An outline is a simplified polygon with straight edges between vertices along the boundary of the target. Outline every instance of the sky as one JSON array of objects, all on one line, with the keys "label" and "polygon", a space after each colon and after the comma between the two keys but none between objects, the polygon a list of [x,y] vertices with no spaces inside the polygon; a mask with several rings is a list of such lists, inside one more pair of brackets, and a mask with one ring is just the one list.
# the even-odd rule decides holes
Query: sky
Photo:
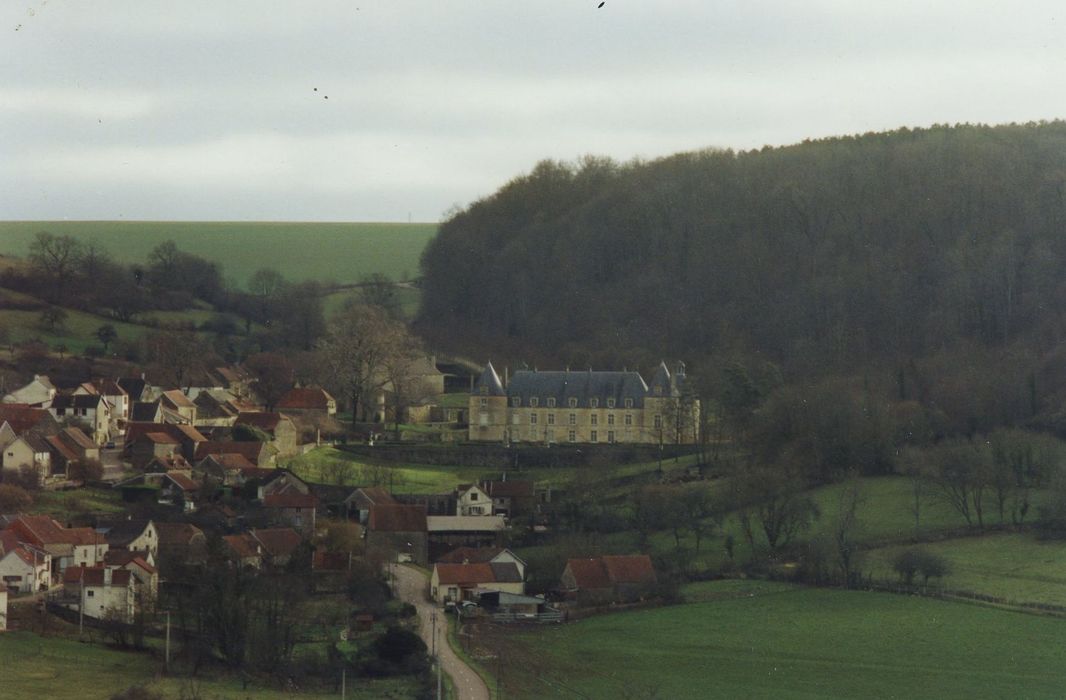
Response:
[{"label": "sky", "polygon": [[545,158],[572,161],[586,154],[643,160],[704,148],[750,149],[829,136],[944,123],[1033,121],[1066,117],[1066,44],[1060,2],[865,0],[735,1],[544,0],[525,3],[498,0],[170,1],[0,0],[0,220],[121,220],[438,221],[449,210],[476,202]]}]

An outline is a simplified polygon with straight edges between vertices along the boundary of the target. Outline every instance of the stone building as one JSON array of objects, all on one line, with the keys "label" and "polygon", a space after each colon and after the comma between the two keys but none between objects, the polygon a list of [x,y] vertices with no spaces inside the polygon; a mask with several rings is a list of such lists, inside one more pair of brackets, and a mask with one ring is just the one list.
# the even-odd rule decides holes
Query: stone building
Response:
[{"label": "stone building", "polygon": [[475,385],[469,404],[469,439],[473,441],[550,444],[555,443],[692,444],[698,441],[700,401],[689,391],[683,362],[671,373],[664,362],[658,366],[649,385],[636,371],[548,371],[524,370],[516,372],[505,387],[491,363],[486,366]]}]

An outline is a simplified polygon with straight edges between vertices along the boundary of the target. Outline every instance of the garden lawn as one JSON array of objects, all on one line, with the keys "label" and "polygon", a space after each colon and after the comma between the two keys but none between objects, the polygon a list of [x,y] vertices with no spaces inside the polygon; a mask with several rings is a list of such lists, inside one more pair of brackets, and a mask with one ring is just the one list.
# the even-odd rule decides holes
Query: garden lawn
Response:
[{"label": "garden lawn", "polygon": [[[923,549],[941,555],[949,562],[951,573],[936,584],[949,589],[975,592],[1005,598],[1017,603],[1040,603],[1066,606],[1066,542],[1037,540],[1030,534],[988,534],[978,537],[959,538],[921,545]],[[861,569],[871,574],[875,580],[898,581],[898,576],[891,567],[894,555],[909,547],[899,546],[879,549],[868,553]]]},{"label": "garden lawn", "polygon": [[778,588],[723,600],[604,615],[557,627],[540,628],[502,639],[507,697],[579,697],[568,688],[595,698],[642,697],[687,698],[1026,697],[1061,697],[1066,684],[1066,666],[1062,663],[1066,621],[976,606],[889,594],[797,588],[785,591]]}]

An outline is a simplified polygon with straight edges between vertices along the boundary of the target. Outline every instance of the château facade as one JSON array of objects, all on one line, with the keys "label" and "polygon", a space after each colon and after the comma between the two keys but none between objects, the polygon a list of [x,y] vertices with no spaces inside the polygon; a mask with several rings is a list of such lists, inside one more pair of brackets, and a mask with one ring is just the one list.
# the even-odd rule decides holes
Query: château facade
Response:
[{"label": "ch\u00e2teau facade", "polygon": [[649,385],[636,371],[549,371],[523,370],[516,372],[505,387],[490,361],[483,370],[474,387],[469,404],[469,440],[510,443],[652,444],[695,444],[699,437],[700,401],[688,390],[684,365],[680,362],[672,375],[664,362],[659,365]]}]

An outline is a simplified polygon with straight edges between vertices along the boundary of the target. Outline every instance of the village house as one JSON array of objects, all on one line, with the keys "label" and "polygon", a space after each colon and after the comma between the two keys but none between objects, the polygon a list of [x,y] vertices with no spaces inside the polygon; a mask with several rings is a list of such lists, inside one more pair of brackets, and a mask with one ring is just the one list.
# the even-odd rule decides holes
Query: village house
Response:
[{"label": "village house", "polygon": [[238,426],[244,425],[255,428],[269,436],[272,444],[279,456],[286,457],[298,454],[298,431],[293,420],[279,413],[265,412],[241,412],[233,425]]},{"label": "village house", "polygon": [[116,381],[105,379],[95,379],[90,382],[83,383],[74,390],[73,395],[95,395],[103,397],[110,407],[110,421],[109,431],[112,436],[120,434],[129,418],[130,402],[128,394]]},{"label": "village house", "polygon": [[84,429],[97,445],[103,445],[112,439],[112,407],[102,395],[87,394],[62,394],[55,396],[47,408],[59,423],[67,425],[75,425]]},{"label": "village house", "polygon": [[163,413],[158,401],[150,402],[135,401],[131,403],[129,422],[146,423],[162,423],[163,419]]},{"label": "village house", "polygon": [[479,548],[465,547],[459,547],[438,558],[436,563],[488,563],[493,564],[510,563],[516,566],[522,579],[525,581],[526,563],[509,549],[501,547],[483,547]]},{"label": "village house", "polygon": [[61,426],[47,409],[34,407],[23,404],[0,404],[0,425],[7,424],[11,432],[15,435],[21,435],[28,431],[33,431],[43,435],[49,435],[57,433]]},{"label": "village house", "polygon": [[266,528],[251,530],[250,534],[260,545],[264,564],[273,567],[280,568],[288,565],[304,540],[298,532],[291,528]]},{"label": "village house", "polygon": [[168,420],[167,422],[176,422],[191,425],[196,424],[197,414],[197,409],[195,404],[180,390],[175,389],[162,392],[159,400],[161,408],[165,412],[179,417],[177,421]]},{"label": "village house", "polygon": [[206,456],[194,465],[194,473],[201,478],[209,477],[226,486],[238,486],[243,484],[243,475],[252,470],[257,470],[257,467],[242,454],[220,453]]},{"label": "village house", "polygon": [[33,468],[38,474],[38,482],[42,484],[51,475],[52,467],[52,449],[46,437],[34,432],[27,432],[16,439],[4,448],[2,464],[4,472],[14,472],[26,467]]},{"label": "village house", "polygon": [[[162,456],[175,452],[180,453],[186,460],[193,461],[200,445],[209,441],[206,437],[192,425],[157,422],[151,423],[138,422],[128,423],[125,439],[126,454],[129,455],[135,466],[142,468],[152,456]],[[144,436],[151,433],[169,436],[170,440],[153,439],[148,441],[155,445],[145,444]],[[179,445],[177,450],[172,446]]]},{"label": "village house", "polygon": [[210,455],[229,454],[240,454],[257,467],[271,467],[275,465],[276,451],[270,443],[255,441],[240,442],[236,441],[206,441],[198,444],[192,461],[198,462]]},{"label": "village house", "polygon": [[457,501],[455,515],[464,516],[493,515],[493,501],[477,484],[464,484],[457,487],[456,491]]},{"label": "village house", "polygon": [[480,482],[480,489],[487,494],[492,501],[494,513],[501,515],[508,519],[530,515],[534,511],[536,502],[534,482],[529,480],[490,480]]},{"label": "village house", "polygon": [[100,528],[103,532],[111,550],[125,550],[135,553],[146,552],[154,558],[158,555],[159,539],[157,528],[152,520],[136,519],[127,519],[118,521]]},{"label": "village house", "polygon": [[226,535],[222,537],[224,548],[223,553],[226,558],[240,568],[260,570],[263,563],[263,547],[249,532],[232,535]]},{"label": "village house", "polygon": [[3,396],[2,403],[9,404],[18,404],[35,407],[44,407],[54,399],[57,393],[57,389],[46,375],[34,375],[33,380],[24,386]]},{"label": "village house", "polygon": [[161,475],[158,500],[160,504],[176,506],[186,513],[195,511],[202,486],[200,482],[193,479],[188,471],[169,471]]},{"label": "village house", "polygon": [[683,363],[679,363],[674,374],[661,362],[649,385],[636,371],[552,371],[522,370],[514,373],[505,388],[490,361],[481,373],[469,401],[470,426],[468,436],[470,440],[510,443],[667,444],[693,444],[697,442],[700,404],[689,392]]},{"label": "village house", "polygon": [[474,600],[482,591],[498,591],[522,595],[525,591],[525,585],[522,577],[514,563],[435,563],[430,580],[430,595],[440,605],[450,601]]},{"label": "village house", "polygon": [[298,387],[292,389],[280,398],[275,406],[276,410],[283,413],[304,416],[310,418],[327,419],[335,415],[337,411],[336,401],[326,390],[316,387]]},{"label": "village house", "polygon": [[15,534],[19,541],[30,545],[51,555],[52,574],[53,580],[59,580],[61,573],[71,566],[93,566],[102,563],[109,547],[104,536],[90,528],[65,528],[48,516],[40,515],[19,515],[5,528]]},{"label": "village house", "polygon": [[42,550],[25,543],[19,542],[15,533],[9,530],[2,530],[0,534],[0,590],[14,594],[29,593],[48,589],[51,577],[51,556]]},{"label": "village house", "polygon": [[318,501],[317,497],[309,493],[292,492],[270,493],[263,497],[263,506],[269,514],[269,518],[272,523],[287,525],[305,537],[309,537],[314,534]]},{"label": "village house", "polygon": [[648,555],[605,556],[595,558],[581,559],[569,559],[561,577],[561,590],[568,596],[583,604],[601,604],[613,602],[633,602],[651,594],[657,582],[656,572]]},{"label": "village house", "polygon": [[371,505],[366,528],[366,549],[368,556],[387,561],[396,561],[401,558],[406,559],[423,566],[427,565],[429,560],[427,520],[426,509],[422,506],[392,504]]},{"label": "village house", "polygon": [[365,526],[368,521],[371,507],[375,505],[399,505],[398,501],[385,489],[381,487],[358,487],[344,501],[345,509],[348,514],[357,516],[358,522]]},{"label": "village house", "polygon": [[131,571],[124,569],[113,569],[102,566],[74,566],[66,569],[63,576],[64,593],[67,600],[72,598],[80,611],[87,617],[102,619],[112,616],[124,622],[132,622],[135,610],[135,580]]},{"label": "village house", "polygon": [[158,536],[158,565],[166,572],[167,568],[184,563],[191,564],[198,564],[206,562],[207,540],[203,531],[194,525],[187,523],[179,523],[160,522],[154,523]]}]

